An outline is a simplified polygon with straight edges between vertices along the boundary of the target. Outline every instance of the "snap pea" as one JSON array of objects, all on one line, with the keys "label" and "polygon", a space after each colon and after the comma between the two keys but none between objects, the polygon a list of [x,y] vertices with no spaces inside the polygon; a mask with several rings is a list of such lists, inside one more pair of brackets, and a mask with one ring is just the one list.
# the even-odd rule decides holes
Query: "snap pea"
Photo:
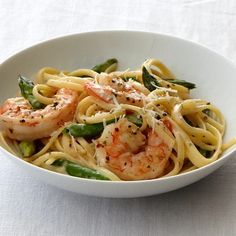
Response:
[{"label": "snap pea", "polygon": [[[104,128],[104,124],[102,123],[97,123],[95,124],[72,124],[67,127],[66,127],[64,132],[68,133],[71,135],[75,137],[93,137],[97,136],[102,133],[102,132]],[[111,119],[113,120],[106,121],[106,124],[110,124],[115,122],[115,119]]]},{"label": "snap pea", "polygon": [[[72,124],[65,128],[64,133],[68,133],[74,137],[94,137],[99,135],[103,132],[104,128],[104,124],[102,123],[98,123],[94,124]],[[140,127],[141,125],[142,127],[142,119],[133,114],[131,114],[126,116],[126,118],[131,122]],[[107,121],[106,124],[110,124],[115,122],[115,119],[114,119]]]},{"label": "snap pea", "polygon": [[23,157],[28,157],[34,154],[36,150],[36,146],[34,142],[30,141],[21,141],[19,144],[19,148],[21,153]]},{"label": "snap pea", "polygon": [[102,132],[104,128],[103,123],[98,123],[96,124],[72,124],[68,127],[66,129],[69,134],[75,137],[93,137],[98,135]]},{"label": "snap pea", "polygon": [[144,85],[148,90],[152,91],[156,89],[156,86],[160,86],[159,82],[151,75],[145,67],[146,66],[143,66],[142,71],[142,77]]},{"label": "snap pea", "polygon": [[112,65],[118,63],[117,59],[113,58],[112,58],[110,59],[109,59],[103,63],[101,64],[99,64],[93,67],[92,70],[98,73],[105,72],[107,68],[108,68]]},{"label": "snap pea", "polygon": [[127,115],[126,117],[128,120],[129,121],[133,123],[139,127],[141,127],[143,122],[142,118],[137,117],[137,115],[133,114],[129,114],[131,115]]},{"label": "snap pea", "polygon": [[101,174],[97,171],[87,167],[82,166],[76,163],[63,159],[56,159],[51,165],[58,167],[62,167],[64,166],[66,173],[72,176],[84,178],[91,179],[104,180],[108,180],[110,179]]},{"label": "snap pea", "polygon": [[[155,90],[156,88],[156,86],[161,86],[159,82],[149,73],[145,67],[143,67],[142,71],[142,75],[144,86],[150,90],[151,91]],[[197,87],[196,86],[195,84],[184,80],[174,79],[164,79],[167,81],[171,83],[180,85],[185,87],[189,89],[193,89]]]},{"label": "snap pea", "polygon": [[21,92],[22,96],[26,99],[28,100],[31,105],[33,109],[40,109],[44,107],[45,105],[41,103],[34,97],[33,92],[32,92],[34,87],[34,83],[26,78],[20,75],[18,77],[18,82]]},{"label": "snap pea", "polygon": [[183,86],[189,89],[193,89],[197,87],[196,86],[195,84],[184,80],[174,79],[168,79],[167,81],[169,82]]},{"label": "snap pea", "polygon": [[59,167],[63,166],[67,161],[63,159],[58,159],[54,161],[51,165]]},{"label": "snap pea", "polygon": [[84,178],[91,179],[104,180],[108,180],[110,179],[106,177],[99,173],[98,171],[85,167],[79,165],[71,162],[68,162],[65,168],[67,173],[72,176]]}]

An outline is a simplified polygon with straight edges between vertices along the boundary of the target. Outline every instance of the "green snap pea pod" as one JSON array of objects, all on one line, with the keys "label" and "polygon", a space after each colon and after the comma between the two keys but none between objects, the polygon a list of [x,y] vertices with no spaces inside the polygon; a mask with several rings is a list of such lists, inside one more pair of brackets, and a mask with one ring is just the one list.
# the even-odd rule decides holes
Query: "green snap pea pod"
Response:
[{"label": "green snap pea pod", "polygon": [[32,90],[33,92],[34,83],[31,81],[20,75],[19,74],[18,80],[19,88],[20,86],[21,93],[24,98],[28,100],[31,105],[33,109],[40,109],[44,107],[45,105],[39,102],[34,96]]},{"label": "green snap pea pod", "polygon": [[[156,88],[156,86],[161,86],[159,82],[149,73],[145,67],[143,67],[142,71],[142,75],[144,86],[150,90],[151,91],[155,90]],[[189,89],[193,89],[197,87],[196,86],[195,84],[184,80],[174,79],[167,79],[165,80],[171,83],[180,85],[185,87]]]},{"label": "green snap pea pod", "polygon": [[67,173],[72,176],[84,178],[90,179],[105,180],[109,180],[109,179],[98,172],[98,171],[85,167],[79,165],[71,162],[68,162],[65,168]]},{"label": "green snap pea pod", "polygon": [[[93,137],[97,136],[103,132],[104,127],[103,123],[97,123],[95,124],[72,124],[65,128],[65,131],[71,135],[75,137]],[[114,118],[113,120],[107,121],[106,124],[110,124],[115,122]]]},{"label": "green snap pea pod", "polygon": [[129,121],[133,123],[139,127],[141,127],[143,122],[144,121],[140,118],[136,116],[138,115],[132,114],[128,115],[126,117],[128,120]]},{"label": "green snap pea pod", "polygon": [[197,87],[196,86],[195,84],[184,80],[174,79],[168,79],[167,81],[169,82],[183,86],[189,89],[193,89]]},{"label": "green snap pea pod", "polygon": [[73,124],[66,128],[66,129],[69,133],[71,135],[75,137],[93,137],[98,135],[103,131],[104,127],[102,123],[99,123],[95,124]]},{"label": "green snap pea pod", "polygon": [[159,82],[149,73],[147,69],[143,66],[142,71],[142,77],[144,85],[148,90],[152,91],[156,89],[156,86],[160,86]]},{"label": "green snap pea pod", "polygon": [[90,168],[84,167],[80,165],[70,161],[63,159],[56,159],[51,165],[58,167],[62,167],[64,166],[67,173],[72,176],[84,178],[91,179],[104,180],[108,180],[110,179],[101,174],[97,171]]},{"label": "green snap pea pod", "polygon": [[63,166],[67,161],[63,159],[58,159],[54,161],[51,165],[59,167]]},{"label": "green snap pea pod", "polygon": [[106,70],[107,69],[114,64],[117,64],[118,63],[117,59],[113,58],[112,58],[110,59],[109,59],[103,63],[95,66],[92,68],[92,70],[98,73],[105,72]]},{"label": "green snap pea pod", "polygon": [[[72,124],[65,128],[64,132],[67,133],[68,133],[74,137],[94,137],[99,135],[103,132],[104,128],[104,124],[102,123],[97,123],[95,124]],[[141,125],[142,127],[142,119],[133,114],[129,115],[127,115],[126,118],[131,122],[140,127]],[[110,124],[115,122],[115,119],[109,121],[107,121],[106,124]]]},{"label": "green snap pea pod", "polygon": [[35,143],[30,141],[21,141],[19,144],[19,148],[21,153],[23,157],[29,157],[35,153],[36,149]]}]

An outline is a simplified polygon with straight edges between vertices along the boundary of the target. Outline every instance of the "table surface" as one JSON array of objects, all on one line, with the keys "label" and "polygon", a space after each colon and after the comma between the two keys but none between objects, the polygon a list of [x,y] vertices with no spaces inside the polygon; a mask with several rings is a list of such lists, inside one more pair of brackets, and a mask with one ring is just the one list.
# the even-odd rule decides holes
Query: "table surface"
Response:
[{"label": "table surface", "polygon": [[[84,196],[57,189],[40,182],[21,170],[5,157],[1,156],[0,175],[0,235],[8,236],[15,235],[103,235],[130,235],[182,235],[236,235],[236,159],[233,158],[217,171],[208,177],[192,185],[176,191],[152,197],[132,199],[106,199]],[[122,29],[142,30],[165,33],[192,40],[205,45],[236,62],[236,0],[157,0],[129,0],[125,1],[115,0],[108,1],[102,0],[69,0],[65,1],[61,0],[36,1],[26,0],[0,0],[0,63],[17,52],[27,47],[42,41],[62,35],[95,30]]]}]

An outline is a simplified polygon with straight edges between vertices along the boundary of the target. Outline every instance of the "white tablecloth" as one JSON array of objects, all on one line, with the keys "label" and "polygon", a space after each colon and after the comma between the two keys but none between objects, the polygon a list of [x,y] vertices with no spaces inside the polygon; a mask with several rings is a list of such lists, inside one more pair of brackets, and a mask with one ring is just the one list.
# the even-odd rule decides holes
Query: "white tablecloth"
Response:
[{"label": "white tablecloth", "polygon": [[[28,235],[100,235],[104,236],[129,235],[176,235],[186,236],[193,235],[236,235],[236,160],[233,159],[213,174],[197,183],[174,192],[146,198],[134,199],[105,199],[78,195],[54,188],[38,181],[19,169],[5,157],[0,156],[0,235],[6,236],[17,235],[23,236]],[[39,42],[62,35],[86,31],[110,29],[128,29],[158,32],[170,34],[199,42],[227,57],[236,63],[236,0],[230,0],[145,0],[106,0],[64,0],[33,1],[29,0],[0,0],[0,63],[16,52]]]}]

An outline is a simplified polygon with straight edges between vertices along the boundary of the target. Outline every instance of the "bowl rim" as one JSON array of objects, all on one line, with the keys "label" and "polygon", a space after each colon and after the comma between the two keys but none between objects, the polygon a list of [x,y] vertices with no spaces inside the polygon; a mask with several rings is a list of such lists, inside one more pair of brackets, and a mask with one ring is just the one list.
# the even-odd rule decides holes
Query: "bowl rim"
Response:
[{"label": "bowl rim", "polygon": [[[209,52],[215,56],[225,61],[234,68],[236,69],[236,66],[231,60],[215,51],[200,43],[194,41],[179,37],[169,34],[149,31],[133,30],[94,30],[92,31],[85,31],[77,33],[63,35],[51,38],[34,44],[21,50],[17,51],[12,54],[1,63],[0,64],[0,73],[2,68],[6,64],[10,63],[16,57],[26,53],[32,50],[51,43],[54,41],[66,40],[72,37],[77,37],[85,35],[114,33],[119,34],[123,33],[134,34],[141,34],[152,35],[155,37],[165,37],[175,41],[186,43],[194,47],[196,46],[204,50]],[[209,168],[226,159],[232,158],[232,154],[236,152],[236,145],[228,150],[225,154],[221,156],[216,160],[202,167],[186,172],[171,176],[165,176],[154,179],[143,180],[125,181],[121,180],[117,181],[103,180],[89,179],[67,175],[49,170],[32,164],[24,160],[8,151],[0,146],[2,153],[6,153],[13,158],[22,163],[45,173],[56,176],[65,178],[89,183],[104,184],[120,184],[124,185],[129,184],[136,184],[151,183],[155,182],[156,183],[164,181],[170,181],[177,178],[191,175],[196,174],[205,170]]]},{"label": "bowl rim", "polygon": [[17,50],[9,55],[8,57],[1,62],[0,63],[0,68],[6,63],[18,56],[27,52],[33,49],[50,43],[56,40],[64,40],[67,38],[75,37],[92,34],[97,34],[114,33],[118,33],[139,34],[147,34],[160,37],[164,37],[172,39],[172,40],[181,41],[190,45],[194,45],[200,47],[200,48],[209,52],[222,59],[227,61],[230,65],[236,68],[236,64],[231,60],[225,56],[217,52],[203,44],[199,42],[196,42],[190,39],[188,39],[181,37],[175,36],[171,34],[158,32],[149,31],[141,30],[133,30],[119,29],[116,29],[112,30],[101,30],[83,31],[83,32],[67,34],[50,38],[49,39],[36,42],[29,46],[19,50]]}]

